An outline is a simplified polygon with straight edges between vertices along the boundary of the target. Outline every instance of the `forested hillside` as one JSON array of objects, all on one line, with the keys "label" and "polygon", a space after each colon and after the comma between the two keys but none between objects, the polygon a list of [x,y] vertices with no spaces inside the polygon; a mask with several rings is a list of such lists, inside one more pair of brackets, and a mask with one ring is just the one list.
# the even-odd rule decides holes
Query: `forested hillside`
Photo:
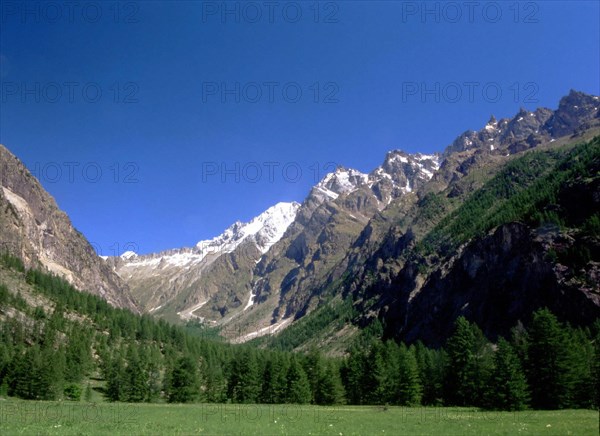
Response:
[{"label": "forested hillside", "polygon": [[600,321],[584,329],[563,325],[546,309],[536,311],[528,328],[518,325],[507,339],[500,338],[496,344],[490,343],[477,326],[460,317],[456,320],[454,332],[442,349],[429,349],[419,342],[412,345],[381,340],[382,328],[366,329],[344,358],[330,359],[314,348],[303,354],[226,344],[207,338],[195,328],[190,330],[112,307],[94,295],[77,291],[62,279],[34,270],[26,270],[20,260],[9,255],[2,255],[0,296],[0,394],[29,399],[89,400],[99,392],[104,400],[134,402],[205,402],[327,404],[470,405],[503,410],[518,410],[529,406],[540,408],[597,407],[597,392],[589,387],[598,385],[600,354]]},{"label": "forested hillside", "polygon": [[[462,135],[435,175],[419,176],[432,157],[415,156],[412,163],[402,152],[390,153],[386,162],[420,169],[410,177],[424,178],[414,193],[406,189],[371,218],[344,235],[344,253],[329,245],[324,234],[339,217],[335,208],[306,226],[291,226],[295,238],[283,238],[286,253],[304,265],[321,264],[319,275],[308,274],[310,286],[271,293],[276,287],[266,286],[272,302],[295,308],[291,313],[278,313],[279,322],[270,316],[270,306],[258,313],[253,306],[265,303],[260,292],[251,295],[243,323],[209,324],[191,311],[187,324],[173,325],[162,318],[118,308],[98,296],[98,289],[81,289],[16,255],[14,243],[0,257],[0,395],[35,400],[52,400],[134,402],[172,402],[418,405],[473,406],[514,411],[525,408],[598,408],[600,329],[600,143],[597,127],[510,156],[467,145]],[[359,189],[339,194],[340,201],[359,200],[371,176],[358,176]],[[300,263],[290,270],[276,280],[299,285]],[[269,251],[270,255],[253,265],[260,269],[284,259]],[[308,251],[302,232],[309,227],[314,231],[312,238],[321,242]],[[486,142],[488,133],[481,132],[471,138]],[[230,344],[240,338],[255,338],[242,345]],[[2,213],[16,213],[10,202]],[[345,169],[332,175],[344,180]],[[329,261],[321,263],[326,250]]]},{"label": "forested hillside", "polygon": [[[534,310],[547,306],[562,320],[577,325],[588,325],[600,317],[600,196],[600,137],[587,142],[529,151],[492,171],[479,189],[456,195],[460,181],[441,191],[424,193],[411,209],[384,218],[390,229],[370,252],[362,239],[359,248],[347,255],[345,271],[338,277],[331,275],[323,296],[340,294],[351,303],[352,311],[332,317],[330,325],[345,317],[351,319],[353,325],[363,329],[376,322],[382,325],[384,337],[411,343],[421,340],[431,346],[442,346],[456,318],[461,315],[480,326],[487,337],[507,336],[517,322],[529,323]],[[336,310],[334,304],[328,309],[318,309],[299,322],[295,330],[280,335],[295,339],[299,329]],[[309,329],[305,342],[324,340],[320,333],[323,329]]]}]

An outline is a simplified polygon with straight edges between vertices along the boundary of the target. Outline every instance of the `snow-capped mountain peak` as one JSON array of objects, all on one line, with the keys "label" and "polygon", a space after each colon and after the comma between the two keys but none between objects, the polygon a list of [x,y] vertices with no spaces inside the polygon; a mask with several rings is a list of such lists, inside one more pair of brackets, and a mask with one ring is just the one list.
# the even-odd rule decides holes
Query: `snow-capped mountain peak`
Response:
[{"label": "snow-capped mountain peak", "polygon": [[379,177],[383,174],[387,174],[390,179],[407,187],[405,178],[411,178],[415,176],[429,180],[439,168],[440,163],[438,154],[431,154],[431,155],[419,153],[413,154],[409,154],[401,150],[393,150],[387,153],[383,164],[370,174],[370,178]]},{"label": "snow-capped mountain peak", "polygon": [[494,131],[498,129],[498,122],[493,114],[490,119],[486,125],[485,125],[484,129],[488,131]]},{"label": "snow-capped mountain peak", "polygon": [[354,169],[347,169],[342,167],[338,167],[335,172],[329,173],[315,186],[318,188],[324,188],[332,191],[339,195],[340,194],[352,192],[354,190],[358,187],[367,183],[368,175]]},{"label": "snow-capped mountain peak", "polygon": [[360,187],[368,183],[368,175],[354,169],[347,169],[343,167],[338,167],[335,171],[327,174],[325,176],[313,189],[313,194],[322,200],[333,200],[337,199],[339,195],[351,193]]},{"label": "snow-capped mountain peak", "polygon": [[392,199],[400,195],[411,192],[427,180],[431,179],[440,166],[440,154],[409,154],[401,150],[393,150],[388,152],[383,164],[367,175],[357,170],[338,167],[335,172],[329,173],[312,189],[312,198],[322,201],[335,201],[340,195],[354,192],[361,188],[365,187],[372,190],[375,195],[384,206],[390,203]]},{"label": "snow-capped mountain peak", "polygon": [[241,243],[252,238],[259,251],[263,254],[282,237],[288,227],[294,220],[300,205],[295,202],[288,203],[280,202],[246,223],[237,221],[228,228],[220,235],[211,239],[199,241],[193,248],[185,247],[148,255],[141,256],[132,251],[125,252],[120,257],[125,263],[123,268],[148,268],[152,269],[157,268],[173,267],[182,268],[204,263],[208,255],[213,255],[209,258],[213,260],[223,254],[230,253],[236,249]]},{"label": "snow-capped mountain peak", "polygon": [[220,235],[209,240],[204,240],[197,243],[196,246],[201,252],[210,253],[228,253],[234,250],[244,241],[248,238],[254,236],[255,242],[260,251],[264,253],[283,236],[287,228],[293,221],[300,206],[297,202],[285,203],[287,202],[280,202],[265,211],[247,223],[242,223],[238,221],[228,228]]}]

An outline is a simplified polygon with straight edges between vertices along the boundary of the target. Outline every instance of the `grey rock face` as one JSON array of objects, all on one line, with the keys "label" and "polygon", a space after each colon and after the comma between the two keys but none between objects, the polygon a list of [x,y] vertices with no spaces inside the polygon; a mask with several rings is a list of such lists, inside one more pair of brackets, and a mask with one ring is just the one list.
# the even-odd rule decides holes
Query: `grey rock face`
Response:
[{"label": "grey rock face", "polygon": [[128,308],[137,312],[137,307],[129,293],[128,287],[96,253],[84,236],[73,227],[67,215],[59,209],[54,199],[49,195],[21,162],[4,147],[0,144],[0,249],[22,258],[28,267],[41,267],[66,279],[77,288],[101,296],[114,306]]}]

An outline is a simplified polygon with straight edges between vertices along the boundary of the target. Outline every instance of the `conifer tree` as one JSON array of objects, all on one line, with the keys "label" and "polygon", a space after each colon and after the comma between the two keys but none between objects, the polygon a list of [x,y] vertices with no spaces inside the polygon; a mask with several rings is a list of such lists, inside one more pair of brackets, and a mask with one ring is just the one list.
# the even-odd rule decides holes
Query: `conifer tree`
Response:
[{"label": "conifer tree", "polygon": [[310,385],[311,393],[311,403],[316,403],[316,399],[318,387],[319,382],[322,377],[323,367],[322,368],[323,361],[322,363],[323,358],[319,350],[314,346],[312,346],[304,360],[304,369],[308,379]]},{"label": "conifer tree", "polygon": [[65,353],[66,358],[65,377],[66,382],[79,383],[88,370],[91,363],[91,340],[89,332],[76,328],[72,328],[69,337]]},{"label": "conifer tree", "polygon": [[41,351],[41,366],[39,369],[39,376],[43,387],[40,390],[40,399],[49,400],[54,400],[59,398],[64,389],[64,373],[65,363],[64,348],[60,347],[58,350],[54,350],[48,343],[48,346],[44,346]]},{"label": "conifer tree", "polygon": [[595,351],[594,346],[589,336],[590,333],[585,331],[580,328],[576,329],[569,327],[565,329],[567,344],[565,351],[567,355],[568,364],[567,383],[571,388],[565,407],[578,408],[593,408],[595,404],[595,390],[590,388],[595,384]]},{"label": "conifer tree", "polygon": [[305,404],[310,402],[311,398],[310,384],[309,383],[305,372],[302,366],[295,356],[291,359],[287,374],[287,392],[286,399],[288,403],[301,404]]},{"label": "conifer tree", "polygon": [[287,389],[286,383],[287,385],[286,376],[287,370],[281,357],[277,355],[273,355],[266,361],[265,368],[263,375],[263,383],[261,389],[260,399],[262,403],[275,404],[285,401],[285,393]]},{"label": "conifer tree", "polygon": [[401,344],[399,352],[399,375],[398,398],[398,404],[405,406],[412,406],[419,405],[421,401],[422,388],[418,370],[417,361],[415,355],[414,347],[407,349],[405,345]]},{"label": "conifer tree", "polygon": [[13,359],[11,367],[11,381],[9,394],[25,399],[37,399],[40,392],[40,357],[39,348],[35,345],[22,352],[18,352]]},{"label": "conifer tree", "polygon": [[361,352],[356,348],[352,348],[349,353],[349,356],[344,363],[342,370],[342,378],[344,385],[348,402],[351,404],[359,405],[364,403],[364,387],[363,383],[364,375],[364,360]]},{"label": "conifer tree", "polygon": [[344,400],[344,390],[339,369],[335,362],[329,362],[323,365],[325,366],[321,372],[315,395],[315,400],[317,404],[324,405],[342,404]]},{"label": "conifer tree", "polygon": [[113,402],[125,400],[126,394],[124,391],[124,385],[126,382],[125,367],[120,355],[116,353],[111,359],[109,364],[107,366],[107,370],[105,377],[107,381],[106,390],[106,395],[109,401],[113,401]]},{"label": "conifer tree", "polygon": [[386,386],[387,378],[386,363],[383,354],[383,347],[382,343],[378,341],[373,341],[370,352],[367,357],[364,367],[366,371],[364,372],[363,385],[366,395],[366,400],[368,404],[384,404],[388,402],[387,393],[389,391]]},{"label": "conifer tree", "polygon": [[161,357],[160,350],[155,347],[152,347],[149,352],[149,357],[146,364],[147,380],[147,393],[146,400],[149,402],[153,402],[159,398],[161,390]]},{"label": "conifer tree", "polygon": [[124,384],[123,388],[124,394],[124,400],[130,402],[141,402],[146,400],[148,396],[148,376],[146,370],[141,361],[135,346],[130,346],[127,357],[127,366],[124,372]]},{"label": "conifer tree", "polygon": [[494,369],[492,374],[488,399],[490,407],[499,410],[507,410],[511,411],[522,410],[526,408],[529,398],[527,382],[524,372],[519,359],[512,347],[504,338],[499,338],[497,345],[497,349],[494,358]]},{"label": "conifer tree", "polygon": [[446,355],[444,350],[434,350],[426,348],[419,340],[415,347],[415,356],[417,361],[419,372],[419,376],[422,386],[422,405],[432,405],[436,406],[442,404],[444,395],[443,388],[446,364]]},{"label": "conifer tree", "polygon": [[172,403],[177,402],[183,403],[192,402],[197,399],[199,394],[200,384],[197,365],[191,356],[186,355],[180,358],[176,361],[169,378],[170,384],[168,388],[168,401]]},{"label": "conifer tree", "polygon": [[229,390],[233,401],[240,403],[253,403],[257,402],[261,386],[259,379],[259,371],[256,359],[252,350],[245,349],[238,352],[232,363],[232,369]]},{"label": "conifer tree", "polygon": [[446,378],[446,393],[445,397],[450,405],[462,406],[469,405],[473,397],[473,366],[475,350],[475,336],[469,323],[463,316],[456,318],[454,334],[447,340],[446,350],[448,354],[448,362]]},{"label": "conifer tree", "polygon": [[400,348],[395,341],[390,340],[384,343],[382,358],[383,356],[385,370],[384,373],[384,379],[382,385],[382,394],[379,400],[379,404],[397,404],[399,401],[398,393],[400,385],[401,369],[401,363]]},{"label": "conifer tree", "polygon": [[569,360],[567,352],[568,346],[564,330],[554,315],[547,309],[540,309],[534,313],[532,323],[529,329],[528,364],[528,377],[531,390],[531,405],[537,409],[557,409],[567,407],[569,402],[569,394],[572,388],[572,382],[569,375]]}]

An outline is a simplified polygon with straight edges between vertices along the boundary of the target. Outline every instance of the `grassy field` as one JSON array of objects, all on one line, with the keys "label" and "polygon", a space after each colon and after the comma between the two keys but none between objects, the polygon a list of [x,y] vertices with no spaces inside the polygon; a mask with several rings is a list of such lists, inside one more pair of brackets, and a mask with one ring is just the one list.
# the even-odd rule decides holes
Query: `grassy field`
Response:
[{"label": "grassy field", "polygon": [[257,435],[408,435],[420,434],[451,435],[513,434],[548,435],[598,435],[598,412],[590,410],[503,412],[485,412],[467,408],[418,408],[354,406],[325,407],[286,405],[234,405],[200,404],[190,405],[41,402],[10,400],[0,400],[0,435],[23,434],[46,434],[50,435],[83,434],[129,435],[134,434],[202,434]]}]

